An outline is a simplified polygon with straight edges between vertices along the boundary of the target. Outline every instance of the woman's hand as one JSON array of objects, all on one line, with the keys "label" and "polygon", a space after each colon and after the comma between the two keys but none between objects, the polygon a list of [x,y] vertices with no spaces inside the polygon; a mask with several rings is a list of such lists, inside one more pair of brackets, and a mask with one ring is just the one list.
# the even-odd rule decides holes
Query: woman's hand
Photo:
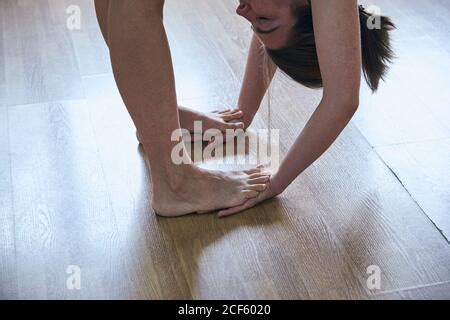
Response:
[{"label": "woman's hand", "polygon": [[251,208],[265,201],[278,196],[281,192],[277,191],[272,178],[271,179],[266,190],[260,193],[258,197],[248,200],[243,204],[239,206],[219,211],[218,214],[219,217],[225,217],[233,215],[241,212]]}]

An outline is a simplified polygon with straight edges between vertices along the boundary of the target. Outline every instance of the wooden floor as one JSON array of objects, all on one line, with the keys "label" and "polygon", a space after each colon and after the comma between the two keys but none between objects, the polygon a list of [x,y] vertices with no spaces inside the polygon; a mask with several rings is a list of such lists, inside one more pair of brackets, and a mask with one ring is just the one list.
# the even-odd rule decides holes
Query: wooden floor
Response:
[{"label": "wooden floor", "polygon": [[[0,5],[0,299],[79,299],[83,298],[128,299],[332,299],[450,298],[450,134],[450,26],[447,22],[450,6],[446,0],[374,0],[384,13],[393,17],[399,28],[394,39],[398,58],[387,82],[374,97],[364,88],[360,111],[331,150],[302,175],[280,198],[232,218],[220,220],[213,215],[191,216],[175,219],[162,219],[154,215],[150,207],[149,174],[134,135],[134,128],[115,88],[107,53],[96,23],[92,0],[1,0]],[[180,103],[204,110],[235,106],[251,32],[248,25],[233,13],[236,0],[167,0],[166,24],[172,46]],[[317,105],[322,92],[303,88],[278,74],[271,90],[272,112],[271,127],[281,130],[280,151],[285,154]],[[81,29],[71,31],[66,28],[66,8],[73,4],[81,7]],[[81,269],[81,290],[68,290],[66,269],[73,264]],[[367,268],[374,265],[381,269],[381,289],[372,291],[367,285]],[[252,129],[268,128],[267,100]]]}]

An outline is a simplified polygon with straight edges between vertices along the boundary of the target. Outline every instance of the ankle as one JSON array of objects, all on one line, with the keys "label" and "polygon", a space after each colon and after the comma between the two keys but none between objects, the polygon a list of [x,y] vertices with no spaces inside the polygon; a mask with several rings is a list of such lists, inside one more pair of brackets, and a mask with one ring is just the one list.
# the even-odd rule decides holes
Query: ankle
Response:
[{"label": "ankle", "polygon": [[169,190],[175,193],[181,193],[185,191],[187,179],[195,175],[197,171],[196,167],[193,165],[182,164],[184,165],[174,165],[167,167],[163,170],[155,173],[154,183],[153,183],[155,191],[160,187],[162,189]]}]

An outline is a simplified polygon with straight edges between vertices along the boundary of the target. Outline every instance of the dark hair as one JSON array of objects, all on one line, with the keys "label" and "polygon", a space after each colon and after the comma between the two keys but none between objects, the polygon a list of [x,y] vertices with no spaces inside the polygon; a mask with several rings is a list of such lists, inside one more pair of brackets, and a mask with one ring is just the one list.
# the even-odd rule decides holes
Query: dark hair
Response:
[{"label": "dark hair", "polygon": [[[294,43],[285,48],[273,50],[266,49],[267,54],[280,69],[298,83],[310,88],[320,88],[323,86],[319,63],[317,55],[313,24],[312,10],[310,6],[305,6],[298,10],[297,15],[297,23],[295,27],[294,34],[295,39]],[[359,5],[359,10],[361,29],[362,57],[362,65],[363,71],[366,81],[374,93],[378,88],[380,80],[383,80],[388,70],[388,65],[392,60],[394,56],[391,46],[390,35],[390,31],[394,30],[395,26],[390,18],[383,16],[379,17],[381,22],[381,28],[369,29],[368,24],[371,14],[365,11],[363,7]]]}]

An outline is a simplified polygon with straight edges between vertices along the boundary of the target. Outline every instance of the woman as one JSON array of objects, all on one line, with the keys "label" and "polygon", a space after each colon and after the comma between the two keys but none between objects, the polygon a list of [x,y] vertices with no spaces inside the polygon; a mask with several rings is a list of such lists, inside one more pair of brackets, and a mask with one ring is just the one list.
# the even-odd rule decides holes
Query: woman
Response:
[{"label": "woman", "polygon": [[[245,128],[250,124],[267,89],[263,74],[260,67],[263,57],[260,52],[261,42],[265,54],[270,57],[271,63],[297,82],[311,88],[323,87],[324,91],[322,101],[282,163],[277,173],[271,178],[268,188],[257,197],[250,199],[243,205],[220,211],[218,216],[227,216],[250,208],[263,201],[279,195],[306,169],[326,151],[346,126],[358,108],[359,102],[360,76],[362,70],[367,83],[374,93],[378,88],[379,82],[385,75],[393,55],[390,43],[390,33],[395,27],[390,19],[383,16],[374,18],[379,19],[379,25],[371,24],[371,17],[356,0],[338,1],[306,0],[295,1],[285,0],[242,0],[236,12],[245,18],[252,24],[255,34],[252,43],[245,77],[239,101],[239,110],[243,112],[243,117]],[[269,74],[271,80],[276,69],[275,66]]]},{"label": "woman", "polygon": [[[389,32],[394,26],[386,17],[381,19],[381,29],[369,30],[366,25],[369,17],[355,0],[339,1],[317,0],[241,0],[236,12],[249,21],[255,33],[251,46],[244,80],[237,110],[207,114],[203,114],[184,108],[177,109],[175,87],[170,52],[162,21],[164,0],[147,0],[122,1],[96,0],[97,14],[102,32],[109,46],[114,74],[120,92],[140,135],[149,160],[153,181],[153,206],[158,213],[167,216],[175,216],[196,212],[211,211],[226,208],[219,212],[219,216],[231,215],[256,205],[283,192],[288,185],[327,150],[347,125],[358,108],[361,73],[362,69],[370,86],[374,91],[385,73],[392,54],[389,44]],[[192,165],[176,166],[171,162],[170,153],[175,144],[170,142],[171,134],[181,127],[191,130],[194,120],[202,120],[204,129],[215,128],[223,130],[249,126],[259,106],[268,87],[267,75],[271,80],[277,66],[296,81],[310,87],[323,87],[323,99],[277,171],[272,177],[258,169],[242,172],[214,172],[202,170]],[[266,55],[273,60],[266,73],[263,67]]]}]

